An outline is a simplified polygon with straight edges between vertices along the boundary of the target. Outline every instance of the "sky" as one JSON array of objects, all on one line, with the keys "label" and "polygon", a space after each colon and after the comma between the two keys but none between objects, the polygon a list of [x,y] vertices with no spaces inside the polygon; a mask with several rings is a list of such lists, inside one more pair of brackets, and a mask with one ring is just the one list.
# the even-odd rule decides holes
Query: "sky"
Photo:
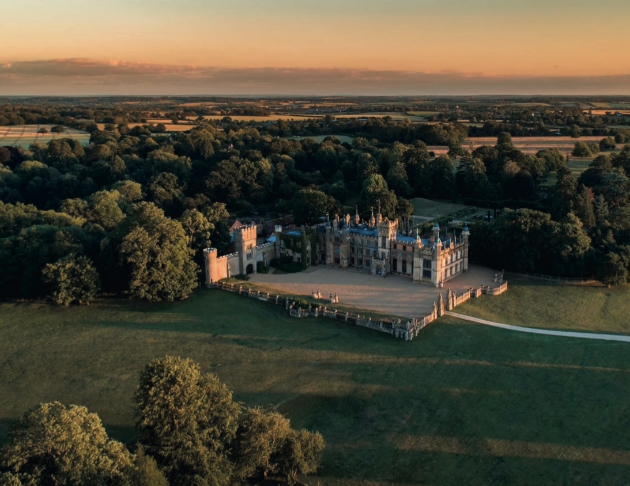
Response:
[{"label": "sky", "polygon": [[187,94],[308,95],[630,94],[630,42],[627,27],[630,17],[630,0],[177,0],[0,0],[3,22],[0,31],[0,95]]}]

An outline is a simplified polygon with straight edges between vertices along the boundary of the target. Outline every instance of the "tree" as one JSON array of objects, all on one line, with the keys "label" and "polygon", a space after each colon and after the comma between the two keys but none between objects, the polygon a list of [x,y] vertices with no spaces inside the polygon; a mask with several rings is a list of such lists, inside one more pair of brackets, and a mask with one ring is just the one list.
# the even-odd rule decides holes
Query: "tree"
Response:
[{"label": "tree", "polygon": [[303,429],[299,431],[291,430],[285,439],[280,455],[279,464],[279,470],[289,478],[295,480],[298,474],[310,474],[316,472],[320,464],[325,444],[323,436],[319,432],[314,433]]},{"label": "tree", "polygon": [[280,458],[280,451],[286,438],[290,432],[290,421],[277,412],[268,411],[255,407],[247,410],[241,420],[236,435],[235,444],[236,470],[237,476],[243,479],[261,474],[265,477],[269,474],[278,472],[280,466],[275,461]]},{"label": "tree", "polygon": [[628,273],[627,264],[621,256],[615,252],[611,252],[604,256],[601,263],[597,267],[597,278],[608,287],[622,285],[626,284],[628,280]]},{"label": "tree", "polygon": [[573,150],[571,154],[576,157],[590,157],[592,154],[591,150],[587,143],[583,142],[576,142],[576,143]]},{"label": "tree", "polygon": [[136,205],[132,218],[132,230],[123,238],[120,250],[123,263],[128,266],[131,276],[129,291],[136,298],[154,301],[165,300],[169,301],[186,296],[196,287],[198,268],[192,259],[193,251],[188,248],[188,240],[181,224],[177,221],[165,217],[162,211],[150,203],[143,202]]},{"label": "tree", "polygon": [[300,225],[302,224],[311,225],[320,222],[320,218],[325,217],[327,213],[331,216],[335,214],[339,211],[339,205],[334,198],[328,196],[323,192],[316,189],[307,188],[301,190],[296,193],[291,202],[293,210],[293,214],[296,224]]},{"label": "tree", "polygon": [[72,405],[67,408],[59,402],[41,404],[27,412],[13,425],[9,435],[9,441],[2,449],[0,456],[0,466],[9,470],[14,476],[29,475],[37,485],[60,485],[68,486],[93,484],[98,485],[128,485],[127,479],[133,470],[133,457],[122,444],[109,438],[98,416],[85,408]]},{"label": "tree", "polygon": [[50,297],[53,302],[59,305],[67,306],[74,302],[81,303],[87,303],[94,298],[100,289],[100,281],[99,276],[90,259],[85,256],[78,256],[71,254],[58,260],[54,263],[46,265],[43,270],[43,280],[51,285],[51,292]]},{"label": "tree", "polygon": [[210,235],[214,228],[214,227],[202,213],[195,209],[187,209],[179,219],[188,237],[188,246],[195,249],[206,248],[210,245]]},{"label": "tree", "polygon": [[202,373],[198,364],[188,359],[167,356],[150,362],[141,373],[139,387],[134,396],[139,434],[139,441],[145,448],[147,453],[154,457],[173,486],[204,485],[227,485],[232,472],[232,466],[228,458],[229,446],[235,436],[240,406],[232,400],[232,393],[214,375]]},{"label": "tree", "polygon": [[611,137],[607,137],[602,139],[599,143],[599,147],[600,151],[611,151],[615,149],[616,145],[614,139]]},{"label": "tree", "polygon": [[140,445],[136,451],[134,463],[135,468],[130,475],[131,483],[134,486],[170,486],[164,474],[160,470],[155,459],[145,453],[144,447]]},{"label": "tree", "polygon": [[116,191],[98,191],[90,197],[89,209],[86,214],[87,220],[94,224],[96,224],[107,230],[111,230],[124,219],[124,215],[120,207],[119,203],[121,199],[121,194]]},{"label": "tree", "polygon": [[380,211],[383,216],[391,219],[395,218],[397,213],[398,199],[393,191],[390,191],[384,178],[379,174],[368,177],[364,182],[360,196],[364,210],[376,212],[380,206]]}]

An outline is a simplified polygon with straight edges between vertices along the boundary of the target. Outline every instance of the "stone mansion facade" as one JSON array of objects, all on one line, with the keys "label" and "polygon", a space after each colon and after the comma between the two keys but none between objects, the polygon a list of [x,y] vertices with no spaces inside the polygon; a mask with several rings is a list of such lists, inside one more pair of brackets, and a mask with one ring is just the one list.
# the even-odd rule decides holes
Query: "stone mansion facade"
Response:
[{"label": "stone mansion facade", "polygon": [[357,213],[353,222],[348,214],[344,219],[336,218],[311,228],[304,227],[282,233],[280,227],[276,228],[276,234],[263,244],[256,245],[256,226],[246,226],[235,231],[236,252],[219,258],[216,249],[211,248],[204,250],[206,279],[207,286],[225,278],[241,274],[256,273],[258,261],[267,265],[274,258],[289,258],[306,266],[316,263],[332,267],[345,268],[353,267],[366,273],[383,276],[393,274],[409,277],[413,282],[429,284],[438,287],[462,273],[468,271],[469,231],[466,225],[461,234],[440,239],[440,226],[436,223],[429,238],[422,238],[417,234],[399,232],[398,221],[372,215],[369,221],[362,223]]}]

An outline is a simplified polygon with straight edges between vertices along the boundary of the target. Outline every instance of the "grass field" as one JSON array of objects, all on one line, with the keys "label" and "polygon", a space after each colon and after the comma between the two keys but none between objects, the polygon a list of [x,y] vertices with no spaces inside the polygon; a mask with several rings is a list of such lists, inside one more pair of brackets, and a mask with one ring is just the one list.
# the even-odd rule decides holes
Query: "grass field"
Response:
[{"label": "grass field", "polygon": [[457,312],[503,323],[545,328],[593,331],[615,333],[630,333],[630,287],[622,287],[609,289],[603,286],[599,287],[570,285],[566,286],[550,284],[537,279],[515,278],[509,279],[509,291],[497,299],[486,299],[472,300],[457,308]]},{"label": "grass field", "polygon": [[415,198],[411,200],[414,207],[414,215],[417,216],[432,218],[438,218],[446,216],[450,216],[454,219],[461,219],[472,218],[475,214],[485,215],[487,210],[466,205],[448,202],[432,200],[421,198]]},{"label": "grass field", "polygon": [[[89,145],[90,133],[69,128],[63,133],[50,133],[50,131],[53,125],[43,125],[24,125],[0,126],[0,146],[16,146],[27,148],[34,143],[41,143],[45,144],[52,140],[63,138],[69,138],[79,140],[82,145]],[[47,129],[49,133],[44,134],[38,133],[41,128]]]},{"label": "grass field", "polygon": [[[62,309],[40,304],[3,304],[0,309],[0,417],[5,423],[39,402],[54,400],[82,404],[100,415],[112,434],[126,441],[133,435],[131,398],[142,366],[152,358],[172,354],[190,357],[201,363],[204,370],[214,372],[235,391],[235,398],[249,404],[274,404],[298,426],[322,431],[328,443],[321,472],[311,482],[336,486],[425,484],[430,485],[621,485],[630,482],[630,365],[627,345],[521,334],[443,319],[430,326],[413,342],[403,342],[382,334],[323,319],[290,319],[281,308],[213,290],[198,292],[186,301],[173,304],[147,304],[124,301],[100,301],[88,307]],[[499,302],[503,297],[478,301]]]}]

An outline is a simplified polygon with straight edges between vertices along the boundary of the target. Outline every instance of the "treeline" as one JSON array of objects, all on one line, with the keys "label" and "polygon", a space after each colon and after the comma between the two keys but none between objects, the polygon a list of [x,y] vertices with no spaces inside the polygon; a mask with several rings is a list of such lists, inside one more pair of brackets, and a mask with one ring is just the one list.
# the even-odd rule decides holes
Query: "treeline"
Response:
[{"label": "treeline", "polygon": [[[496,146],[462,147],[465,130],[456,124],[414,125],[376,118],[360,125],[364,131],[369,126],[373,134],[354,138],[350,145],[331,136],[320,143],[310,139],[280,138],[274,136],[288,129],[322,129],[314,120],[253,124],[224,121],[196,127],[188,132],[161,134],[141,126],[112,125],[91,133],[89,147],[67,138],[30,146],[29,150],[0,146],[0,266],[0,298],[39,298],[47,296],[57,303],[88,302],[99,292],[153,300],[172,300],[187,296],[201,281],[202,249],[211,245],[226,253],[231,242],[227,222],[229,215],[294,214],[297,224],[318,222],[321,217],[353,212],[356,204],[364,220],[379,207],[388,218],[407,218],[414,212],[409,198],[420,197],[455,200],[493,209],[524,207],[550,213],[557,223],[572,211],[587,228],[584,190],[576,183],[574,196],[545,186],[551,172],[569,177],[566,157],[554,148],[527,155],[515,148],[508,132],[498,135]],[[620,205],[612,196],[619,187],[583,181],[594,197],[600,195],[612,210]],[[427,146],[439,139],[450,143],[449,155],[436,157]],[[625,151],[610,159],[611,171],[619,176]],[[569,210],[559,214],[553,207],[563,197]],[[534,267],[559,272],[539,262]],[[480,254],[479,259],[493,264]]]},{"label": "treeline", "polygon": [[[350,146],[332,138],[320,143],[311,140],[279,139],[252,127],[235,123],[195,128],[188,133],[158,135],[143,127],[117,127],[108,131],[94,130],[88,147],[69,139],[55,139],[46,145],[34,144],[29,150],[0,147],[0,264],[5,270],[0,277],[0,295],[5,298],[38,298],[47,295],[60,303],[89,301],[95,293],[122,294],[152,300],[170,300],[186,296],[198,283],[203,249],[211,244],[224,253],[230,243],[226,220],[230,213],[248,216],[257,213],[294,213],[298,224],[318,222],[313,215],[342,214],[344,202],[354,198],[364,219],[380,205],[382,213],[389,218],[408,218],[414,211],[408,197],[456,198],[479,202],[500,201],[508,191],[513,199],[529,199],[546,175],[564,160],[553,152],[528,157],[502,141],[495,147],[479,147],[472,154],[457,144],[450,151],[463,157],[457,172],[450,156],[434,157],[422,141],[388,143],[357,137]],[[455,126],[433,125],[427,131],[461,137]]]},{"label": "treeline", "polygon": [[8,442],[0,449],[0,486],[95,485],[126,486],[219,486],[231,484],[245,484],[254,479],[271,478],[294,483],[298,477],[317,472],[325,445],[320,433],[292,429],[289,420],[273,409],[251,408],[234,401],[231,392],[216,376],[202,373],[198,364],[187,359],[167,357],[150,362],[141,373],[139,386],[134,396],[137,436],[130,448],[110,438],[97,415],[80,406],[67,407],[58,402],[42,404],[27,412],[11,426]]},{"label": "treeline", "polygon": [[495,267],[500,267],[521,272],[533,272],[569,276],[592,276],[609,285],[627,284],[630,267],[630,146],[626,146],[621,152],[614,154],[603,154],[596,157],[586,170],[577,178],[563,166],[559,166],[556,184],[545,199],[545,212],[522,209],[514,211],[506,210],[493,224],[477,226],[471,233],[471,256],[477,260]]}]

